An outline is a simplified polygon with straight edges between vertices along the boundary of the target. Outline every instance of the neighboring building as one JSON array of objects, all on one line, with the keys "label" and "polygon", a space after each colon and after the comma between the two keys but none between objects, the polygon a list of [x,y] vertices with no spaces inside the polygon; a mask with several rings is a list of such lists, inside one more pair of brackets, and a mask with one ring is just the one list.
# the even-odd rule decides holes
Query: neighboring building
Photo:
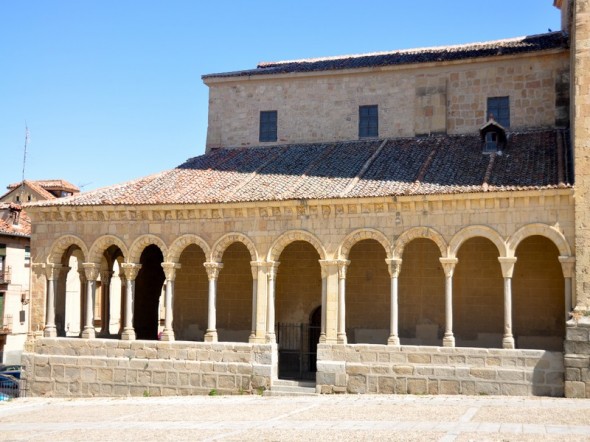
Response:
[{"label": "neighboring building", "polygon": [[[184,394],[276,388],[278,379],[312,379],[320,392],[381,393],[527,394],[590,397],[590,322],[585,315],[590,309],[590,233],[586,230],[589,202],[590,97],[590,33],[590,1],[555,1],[562,12],[564,31],[484,43],[373,54],[260,64],[256,69],[203,76],[211,94],[206,153],[168,171],[126,183],[54,201],[39,202],[28,206],[33,222],[32,318],[45,336],[30,340],[25,362],[31,393],[41,395],[99,395]],[[65,281],[72,276],[71,257],[82,262],[78,312],[67,312]],[[79,339],[66,339],[56,318],[79,314],[84,326]],[[112,325],[113,302],[123,305],[117,325]],[[119,287],[107,282],[118,275]]]},{"label": "neighboring building", "polygon": [[8,190],[4,195],[0,196],[0,202],[10,202],[18,204],[49,200],[73,195],[79,193],[80,189],[76,186],[64,180],[25,180],[18,183],[14,183],[7,186]]},{"label": "neighboring building", "polygon": [[30,222],[28,217],[17,204],[0,202],[0,363],[19,364],[28,330],[28,315],[30,268]]}]

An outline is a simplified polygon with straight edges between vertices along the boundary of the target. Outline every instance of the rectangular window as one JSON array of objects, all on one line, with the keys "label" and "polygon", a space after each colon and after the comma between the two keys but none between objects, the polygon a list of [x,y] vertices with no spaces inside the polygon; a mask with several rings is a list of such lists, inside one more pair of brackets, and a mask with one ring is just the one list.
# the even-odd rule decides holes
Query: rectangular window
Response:
[{"label": "rectangular window", "polygon": [[378,137],[378,105],[367,105],[365,106],[359,106],[359,138],[370,137]]},{"label": "rectangular window", "polygon": [[260,117],[259,142],[273,142],[277,141],[277,111],[260,111]]},{"label": "rectangular window", "polygon": [[26,267],[30,267],[31,257],[30,252],[30,248],[31,247],[27,246],[25,248],[25,265]]},{"label": "rectangular window", "polygon": [[510,125],[510,116],[509,97],[489,97],[487,101],[487,112],[488,120],[493,114],[495,121],[505,128],[508,128]]}]

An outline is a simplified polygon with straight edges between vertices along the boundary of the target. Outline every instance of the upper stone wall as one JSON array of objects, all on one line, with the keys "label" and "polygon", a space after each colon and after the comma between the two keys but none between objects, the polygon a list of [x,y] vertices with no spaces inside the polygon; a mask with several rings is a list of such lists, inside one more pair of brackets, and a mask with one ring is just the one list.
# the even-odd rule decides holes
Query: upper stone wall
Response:
[{"label": "upper stone wall", "polygon": [[[531,53],[515,56],[462,61],[351,70],[206,79],[210,89],[207,149],[222,147],[239,147],[293,143],[358,140],[358,106],[363,105],[379,105],[379,138],[395,138],[445,132],[451,134],[475,133],[486,121],[487,97],[510,96],[511,130],[518,130],[523,128],[567,125],[569,101],[569,58],[566,50],[555,49],[548,52]],[[276,110],[278,114],[278,131],[277,142],[259,143],[259,112],[265,110]]]}]

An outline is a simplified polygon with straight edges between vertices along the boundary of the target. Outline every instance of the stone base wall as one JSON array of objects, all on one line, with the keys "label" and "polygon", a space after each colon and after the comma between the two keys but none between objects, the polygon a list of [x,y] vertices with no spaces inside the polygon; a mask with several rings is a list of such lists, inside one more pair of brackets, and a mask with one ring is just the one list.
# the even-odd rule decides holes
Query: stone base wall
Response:
[{"label": "stone base wall", "polygon": [[565,369],[565,393],[566,397],[575,398],[590,398],[590,318],[584,317],[577,322],[573,320],[568,322],[566,330],[565,353],[564,361]]},{"label": "stone base wall", "polygon": [[437,394],[537,395],[558,397],[564,395],[564,353],[538,350],[518,350],[408,346],[396,347],[381,345],[336,345],[320,344],[318,348],[317,377],[317,389],[323,393]]},{"label": "stone base wall", "polygon": [[274,350],[272,345],[225,343],[134,341],[106,340],[101,339],[89,340],[61,338],[57,339],[42,338],[35,341],[34,348],[23,354],[24,377],[27,381],[28,396],[76,397],[103,396],[151,396],[208,394],[213,390],[220,394],[254,393],[259,389],[269,389],[273,374]]}]

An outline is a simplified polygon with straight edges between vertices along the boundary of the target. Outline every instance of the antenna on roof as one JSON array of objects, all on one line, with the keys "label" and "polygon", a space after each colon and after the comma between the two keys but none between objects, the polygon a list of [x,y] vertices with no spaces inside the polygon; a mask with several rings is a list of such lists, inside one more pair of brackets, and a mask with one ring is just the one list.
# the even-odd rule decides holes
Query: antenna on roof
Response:
[{"label": "antenna on roof", "polygon": [[23,198],[25,175],[26,159],[27,151],[27,147],[30,139],[30,135],[28,127],[26,120],[25,121],[25,134],[24,153],[23,158],[22,179],[21,184],[20,199],[22,203]]}]

